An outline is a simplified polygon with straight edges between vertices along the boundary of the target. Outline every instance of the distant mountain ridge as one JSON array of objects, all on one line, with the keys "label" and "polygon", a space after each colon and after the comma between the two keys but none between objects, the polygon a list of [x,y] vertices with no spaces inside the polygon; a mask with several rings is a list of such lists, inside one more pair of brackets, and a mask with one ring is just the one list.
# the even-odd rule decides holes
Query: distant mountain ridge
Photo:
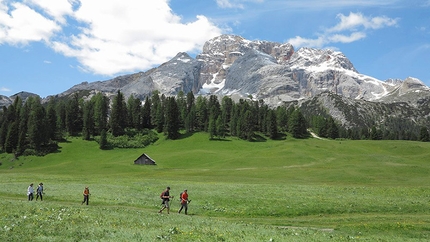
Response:
[{"label": "distant mountain ridge", "polygon": [[[202,52],[193,58],[186,53],[180,52],[170,60],[157,67],[144,72],[120,76],[108,80],[89,83],[85,82],[74,86],[62,93],[55,95],[55,97],[64,97],[76,92],[87,92],[89,97],[97,92],[102,92],[108,96],[114,96],[119,89],[126,97],[133,95],[142,100],[156,90],[168,96],[176,95],[181,91],[185,93],[192,92],[199,95],[205,95],[212,94],[222,96],[229,96],[236,100],[239,98],[261,100],[273,107],[281,105],[289,105],[293,102],[300,105],[316,98],[335,98],[330,93],[338,96],[344,102],[358,104],[367,102],[380,103],[374,105],[384,105],[400,103],[405,103],[410,108],[416,109],[420,116],[425,119],[430,115],[426,112],[430,97],[430,88],[416,78],[408,78],[404,80],[392,79],[384,81],[359,73],[347,57],[340,52],[326,49],[302,48],[295,50],[291,44],[265,41],[250,41],[236,35],[221,35],[205,42]],[[13,99],[2,96],[0,100],[0,106],[4,103],[11,103]],[[342,115],[333,115],[341,122]]]},{"label": "distant mountain ridge", "polygon": [[[372,101],[382,100],[387,101],[402,100],[393,96],[400,97],[412,89],[427,93],[430,89],[417,79],[409,78],[404,81],[394,80],[381,81],[375,78],[359,73],[347,57],[338,51],[303,48],[295,51],[292,45],[266,41],[250,41],[235,35],[221,35],[206,42],[201,53],[194,58],[190,57],[187,53],[179,53],[169,61],[156,68],[143,72],[118,77],[106,81],[90,83],[81,83],[58,95],[66,95],[81,90],[95,90],[111,94],[119,90],[126,96],[133,95],[142,99],[156,90],[165,95],[176,95],[179,91],[203,94],[232,95],[243,98],[261,99],[273,106],[279,105],[283,102],[309,98],[326,91],[350,98]],[[391,98],[383,99],[388,94]],[[395,90],[404,90],[396,93]]]}]

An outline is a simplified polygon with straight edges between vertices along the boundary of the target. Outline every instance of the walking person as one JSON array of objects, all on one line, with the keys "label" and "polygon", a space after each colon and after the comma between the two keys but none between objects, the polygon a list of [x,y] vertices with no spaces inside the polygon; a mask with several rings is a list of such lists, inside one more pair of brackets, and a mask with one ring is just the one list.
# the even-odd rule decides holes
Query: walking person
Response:
[{"label": "walking person", "polygon": [[38,187],[36,191],[37,195],[36,196],[36,201],[37,201],[39,197],[39,195],[42,202],[43,200],[43,183],[39,183]]},{"label": "walking person", "polygon": [[28,201],[32,201],[34,197],[33,193],[34,195],[33,183],[31,183],[28,188],[27,191]]},{"label": "walking person", "polygon": [[185,189],[181,194],[181,207],[178,212],[178,213],[182,213],[181,212],[183,208],[185,212],[185,215],[187,215],[188,205],[189,202],[188,197],[187,189]]},{"label": "walking person", "polygon": [[169,204],[170,198],[175,198],[172,196],[170,196],[169,191],[170,191],[170,187],[167,187],[166,190],[164,190],[160,196],[161,197],[163,201],[162,200],[162,205],[163,205],[159,212],[160,214],[165,209],[167,209],[167,213],[168,215],[170,210],[170,206]]},{"label": "walking person", "polygon": [[83,192],[84,199],[81,204],[81,205],[85,203],[86,203],[87,206],[89,203],[89,198],[90,194],[89,187],[85,187],[84,191]]}]

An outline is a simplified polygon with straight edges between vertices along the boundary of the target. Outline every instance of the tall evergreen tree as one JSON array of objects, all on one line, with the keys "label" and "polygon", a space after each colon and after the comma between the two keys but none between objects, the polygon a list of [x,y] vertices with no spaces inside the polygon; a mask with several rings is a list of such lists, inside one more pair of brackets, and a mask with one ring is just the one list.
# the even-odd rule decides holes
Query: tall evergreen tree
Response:
[{"label": "tall evergreen tree", "polygon": [[165,109],[164,103],[160,102],[158,102],[156,110],[157,110],[157,112],[156,117],[152,120],[156,120],[156,129],[158,133],[159,133],[163,132],[165,121],[165,112],[164,107]]},{"label": "tall evergreen tree", "polygon": [[64,100],[59,100],[59,101],[56,106],[56,114],[57,118],[56,123],[57,129],[59,136],[55,139],[59,140],[62,139],[64,133],[67,132],[66,118],[67,114],[66,108],[66,104]]},{"label": "tall evergreen tree", "polygon": [[127,102],[128,118],[129,121],[128,122],[130,127],[135,129],[140,130],[142,126],[141,109],[141,103],[140,99],[136,98],[132,95],[131,95],[128,100]]},{"label": "tall evergreen tree", "polygon": [[127,122],[127,113],[126,106],[123,94],[119,91],[118,91],[116,96],[115,96],[113,100],[110,118],[110,127],[112,134],[112,135],[116,137],[124,134]]},{"label": "tall evergreen tree", "polygon": [[196,113],[195,98],[193,92],[189,92],[188,94],[187,92],[186,103],[186,114],[184,122],[184,127],[187,133],[193,132],[196,127]]},{"label": "tall evergreen tree", "polygon": [[269,108],[267,117],[268,115],[267,121],[268,119],[268,125],[269,137],[272,139],[276,139],[278,135],[278,128],[276,114],[275,110]]},{"label": "tall evergreen tree", "polygon": [[227,131],[225,130],[228,129],[230,124],[231,116],[232,116],[233,102],[231,98],[227,96],[224,96],[222,100],[221,107],[221,114],[224,130],[224,135]]},{"label": "tall evergreen tree", "polygon": [[47,132],[49,139],[54,140],[56,140],[57,134],[57,123],[56,104],[54,98],[50,98],[48,104],[46,112],[47,116],[46,118],[47,122]]},{"label": "tall evergreen tree", "polygon": [[254,131],[255,125],[253,115],[251,111],[249,110],[247,110],[244,115],[243,124],[244,122],[243,129],[243,134],[245,139],[251,142],[254,136]]},{"label": "tall evergreen tree", "polygon": [[[160,122],[162,122],[157,119],[160,115],[160,111],[159,108],[162,108],[161,102],[158,91],[153,91],[151,98],[151,122],[152,126],[157,127],[157,130],[160,128],[158,127]],[[164,118],[163,121],[164,123]],[[161,132],[163,131],[158,131]]]},{"label": "tall evergreen tree", "polygon": [[142,111],[142,127],[145,129],[149,129],[152,127],[151,120],[151,101],[148,96],[145,99],[144,106],[143,104]]},{"label": "tall evergreen tree", "polygon": [[206,98],[202,96],[198,96],[196,102],[196,121],[197,129],[200,131],[207,131],[208,126],[209,116],[208,103]]},{"label": "tall evergreen tree", "polygon": [[103,150],[106,149],[107,149],[108,145],[107,138],[107,134],[106,130],[102,130],[100,134],[100,139],[99,148]]},{"label": "tall evergreen tree", "polygon": [[419,140],[423,142],[429,142],[430,140],[430,135],[428,129],[425,127],[421,127],[420,132]]},{"label": "tall evergreen tree", "polygon": [[339,138],[339,129],[334,119],[330,116],[327,120],[327,126],[326,131],[327,129],[327,134],[328,138],[335,139]]},{"label": "tall evergreen tree", "polygon": [[29,103],[31,102],[26,102],[24,106],[21,109],[20,115],[19,132],[18,143],[17,150],[17,154],[19,155],[23,154],[29,142],[27,138],[28,125],[29,109],[30,111]]},{"label": "tall evergreen tree", "polygon": [[306,136],[307,134],[306,125],[306,121],[303,115],[299,109],[295,109],[292,113],[289,119],[289,131],[294,138],[302,138]]},{"label": "tall evergreen tree", "polygon": [[79,104],[79,98],[77,93],[76,93],[68,100],[66,108],[66,124],[67,132],[72,136],[77,136],[78,134],[82,129],[82,111]]},{"label": "tall evergreen tree", "polygon": [[37,152],[41,152],[43,146],[49,141],[48,136],[45,129],[46,125],[46,114],[45,110],[42,105],[39,98],[34,98],[31,100],[26,100],[31,102],[30,106],[31,110],[29,114],[28,125],[28,134],[31,148],[32,148]]},{"label": "tall evergreen tree", "polygon": [[280,106],[279,105],[276,109],[277,124],[279,128],[279,131],[284,132],[288,131],[287,130],[288,120],[287,112],[285,108]]},{"label": "tall evergreen tree", "polygon": [[7,134],[5,142],[5,151],[8,153],[12,153],[16,151],[18,143],[18,126],[17,122],[19,121],[14,121],[9,125]]},{"label": "tall evergreen tree", "polygon": [[84,140],[90,140],[91,136],[93,136],[95,132],[94,129],[94,103],[92,100],[88,100],[90,101],[86,101],[83,105],[83,126],[82,135]]},{"label": "tall evergreen tree", "polygon": [[1,125],[0,130],[0,148],[3,150],[5,150],[5,144],[7,135],[9,130],[9,126],[14,122],[15,122],[16,117],[16,113],[15,106],[13,105],[9,105],[7,109],[4,111],[4,115],[3,122]]},{"label": "tall evergreen tree", "polygon": [[215,123],[216,127],[216,132],[219,138],[224,138],[225,136],[225,132],[226,134],[224,120],[222,117],[222,115],[219,115],[218,118],[217,118]]},{"label": "tall evergreen tree", "polygon": [[166,109],[166,124],[167,138],[173,140],[179,138],[180,120],[180,113],[179,108],[176,101],[174,97],[168,97],[166,101],[167,102]]},{"label": "tall evergreen tree", "polygon": [[94,135],[101,135],[102,130],[106,131],[108,127],[108,119],[109,103],[109,99],[101,93],[97,93],[92,99],[94,104]]},{"label": "tall evergreen tree", "polygon": [[184,128],[185,126],[185,120],[187,116],[187,101],[184,93],[181,89],[181,91],[179,91],[176,98],[176,102],[178,107],[179,113],[179,119],[180,129]]}]

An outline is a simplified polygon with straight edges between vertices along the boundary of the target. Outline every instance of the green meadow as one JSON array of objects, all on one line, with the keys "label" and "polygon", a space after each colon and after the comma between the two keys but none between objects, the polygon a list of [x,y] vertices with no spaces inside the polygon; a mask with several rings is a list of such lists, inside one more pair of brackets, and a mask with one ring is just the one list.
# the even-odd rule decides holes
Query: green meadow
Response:
[{"label": "green meadow", "polygon": [[[21,157],[15,161],[11,155],[0,153],[0,241],[430,241],[430,143],[406,141],[370,141],[303,139],[269,140],[261,142],[251,142],[235,139],[209,141],[207,133],[197,133],[178,140],[167,140],[162,137],[154,144],[142,149],[125,149],[99,150],[98,143],[70,137],[67,142],[61,143],[59,152],[42,157]],[[27,201],[26,191],[29,184],[34,183],[36,188],[39,182],[44,182],[45,194],[42,201]],[[161,207],[160,194],[167,185],[171,187],[172,202],[170,214],[158,212]],[[179,193],[184,189],[188,189],[190,200],[189,215],[179,214]],[[133,161],[143,153],[147,154],[157,162],[155,166],[134,165]],[[82,191],[88,185],[91,193],[89,206],[81,205]]]}]

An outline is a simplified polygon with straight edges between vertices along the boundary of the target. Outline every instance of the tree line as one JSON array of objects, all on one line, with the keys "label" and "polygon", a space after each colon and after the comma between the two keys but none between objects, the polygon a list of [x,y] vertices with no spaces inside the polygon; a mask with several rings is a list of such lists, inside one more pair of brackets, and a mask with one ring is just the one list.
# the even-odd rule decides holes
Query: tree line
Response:
[{"label": "tree line", "polygon": [[[186,93],[180,92],[175,96],[166,96],[155,91],[143,101],[131,95],[126,101],[122,92],[118,91],[112,101],[101,93],[97,93],[88,100],[79,97],[78,93],[73,94],[69,99],[52,98],[43,106],[39,97],[30,97],[24,102],[17,96],[13,104],[3,108],[0,112],[0,150],[18,155],[26,155],[30,154],[41,155],[55,151],[58,147],[57,142],[63,140],[68,136],[82,136],[84,140],[96,139],[103,150],[114,143],[114,147],[128,147],[122,137],[133,137],[135,145],[146,145],[158,139],[154,132],[162,133],[169,139],[178,139],[182,133],[207,132],[210,139],[224,139],[227,135],[250,141],[257,140],[261,138],[279,139],[284,137],[287,133],[295,138],[304,138],[309,135],[308,128],[321,137],[334,139],[338,138],[361,139],[382,139],[386,137],[381,129],[375,127],[350,130],[346,130],[339,126],[332,117],[314,116],[305,118],[299,108],[279,106],[275,108],[270,107],[262,101],[244,99],[234,102],[230,97],[224,96],[221,100],[215,95],[195,97],[192,92]],[[416,138],[423,141],[429,141],[429,134],[426,128],[422,128]]]}]

